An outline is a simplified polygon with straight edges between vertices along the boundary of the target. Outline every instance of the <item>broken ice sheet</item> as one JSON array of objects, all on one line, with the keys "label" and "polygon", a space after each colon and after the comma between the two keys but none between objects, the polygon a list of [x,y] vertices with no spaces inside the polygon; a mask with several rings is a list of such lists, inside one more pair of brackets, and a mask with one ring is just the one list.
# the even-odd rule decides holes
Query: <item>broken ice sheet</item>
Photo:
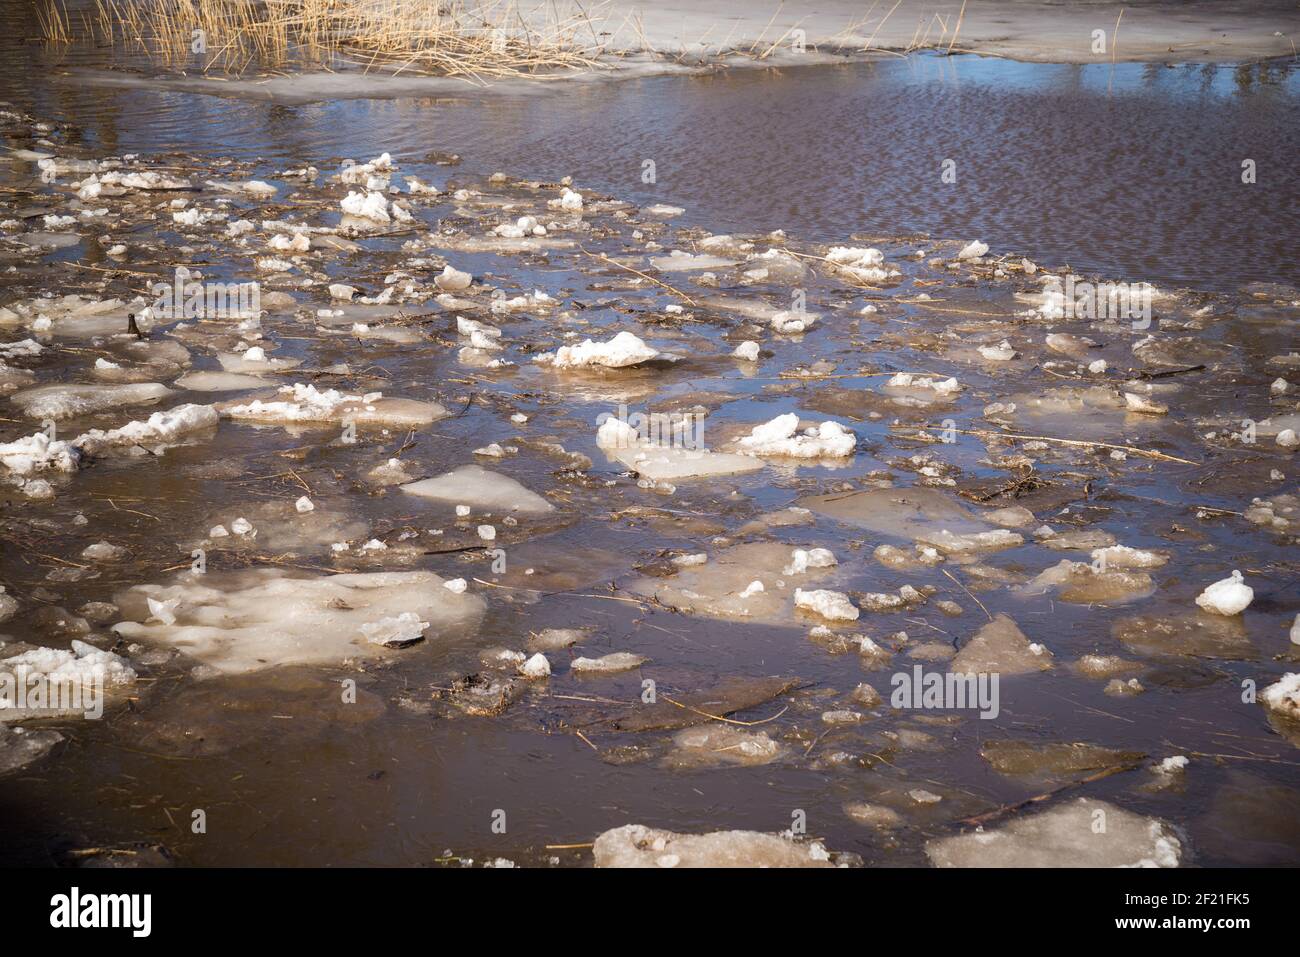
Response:
[{"label": "broken ice sheet", "polygon": [[[136,679],[136,672],[125,658],[74,639],[70,650],[28,645],[6,648],[0,661],[0,673],[12,680],[22,680],[23,675],[43,677],[49,684],[45,685],[50,696],[45,707],[39,707],[30,699],[22,709],[13,700],[0,710],[0,724],[21,721],[32,717],[81,716],[95,709],[97,700],[105,707],[111,706]],[[63,691],[57,696],[50,685],[57,684]],[[58,709],[58,703],[70,703],[75,706]]]},{"label": "broken ice sheet", "polygon": [[[369,524],[323,502],[309,511],[299,512],[292,501],[280,500],[265,502],[230,503],[207,513],[193,542],[210,550],[227,549],[246,550],[255,549],[277,553],[326,548],[334,543],[358,539],[369,534]],[[253,527],[248,533],[240,534],[236,524],[241,518]],[[232,533],[228,535],[211,535],[218,525]]]},{"label": "broken ice sheet", "polygon": [[41,386],[15,393],[9,398],[28,418],[60,420],[122,407],[154,403],[171,394],[171,390],[159,383],[145,383],[118,385],[94,385],[64,384]]},{"label": "broken ice sheet", "polygon": [[1028,596],[1041,595],[1056,589],[1056,596],[1063,601],[1080,604],[1115,605],[1129,603],[1150,596],[1155,590],[1155,582],[1145,572],[1108,566],[1102,570],[1090,563],[1063,560],[1056,565],[1049,567],[1019,589],[1020,593]]},{"label": "broken ice sheet", "polygon": [[7,724],[0,723],[0,776],[23,768],[39,760],[65,739],[63,735],[54,730],[25,727],[10,728]]},{"label": "broken ice sheet", "polygon": [[1148,657],[1183,656],[1232,660],[1253,660],[1257,655],[1241,617],[1228,617],[1206,613],[1198,610],[1161,615],[1156,614],[1125,617],[1114,622],[1111,629],[1113,636],[1132,651]]},{"label": "broken ice sheet", "polygon": [[1119,750],[1082,742],[1044,742],[1002,739],[984,742],[980,753],[993,769],[1004,775],[1026,778],[1036,781],[1055,781],[1081,778],[1100,771],[1124,769],[1137,766],[1145,757],[1144,752]]},{"label": "broken ice sheet", "polygon": [[[136,585],[114,597],[126,620],[114,626],[115,632],[131,640],[176,647],[194,659],[222,673],[243,673],[292,664],[333,664],[383,653],[379,647],[367,642],[361,627],[408,612],[431,624],[425,635],[431,639],[450,633],[474,631],[486,608],[483,599],[471,593],[457,594],[444,587],[444,579],[428,571],[345,574],[308,578],[291,578],[278,569],[251,569],[220,578],[215,574],[203,576],[203,584]],[[147,598],[162,602],[176,601],[174,625],[150,620]]]},{"label": "broken ice sheet", "polygon": [[847,524],[863,528],[890,538],[914,541],[926,540],[943,534],[958,535],[995,531],[994,527],[982,521],[952,494],[937,489],[918,487],[873,489],[809,496],[799,500],[797,504]]},{"label": "broken ice sheet", "polygon": [[831,855],[821,843],[813,840],[797,841],[777,835],[748,831],[720,831],[699,835],[683,834],[632,824],[606,831],[597,837],[592,850],[595,866],[624,868],[645,867],[671,868],[676,867],[834,867]]},{"label": "broken ice sheet", "polygon": [[799,678],[776,677],[749,677],[733,675],[723,678],[706,690],[694,692],[668,693],[669,701],[661,695],[653,705],[638,705],[615,716],[592,722],[584,728],[614,732],[646,732],[687,728],[736,714],[778,698],[799,687],[802,683]]},{"label": "broken ice sheet", "polygon": [[[654,598],[658,602],[679,612],[707,617],[730,618],[773,624],[795,624],[795,592],[799,587],[809,591],[811,582],[821,582],[835,575],[836,570],[832,565],[786,574],[795,549],[791,546],[773,543],[750,543],[736,546],[711,554],[708,561],[702,565],[685,567],[669,578],[640,579],[627,587],[630,593]],[[755,582],[761,583],[761,588],[752,587]]]},{"label": "broken ice sheet", "polygon": [[1042,645],[1031,642],[1010,617],[1004,614],[999,614],[979,630],[960,650],[952,660],[949,670],[958,674],[981,673],[1008,675],[1033,673],[1051,669],[1053,665],[1053,654]]},{"label": "broken ice sheet", "polygon": [[554,506],[513,478],[475,465],[466,465],[432,478],[402,485],[401,490],[408,494],[456,505],[468,505],[477,510],[494,513],[544,514],[554,511]]},{"label": "broken ice sheet", "polygon": [[[965,833],[933,840],[926,844],[926,853],[934,867],[1178,867],[1184,852],[1182,842],[1168,823],[1131,812],[1107,802],[1079,797],[1043,810],[1020,815],[1003,824],[982,827]],[[1099,819],[1105,821],[1104,829],[1095,826]]]},{"label": "broken ice sheet", "polygon": [[224,418],[257,423],[318,425],[351,423],[357,426],[382,426],[413,427],[426,425],[446,416],[448,411],[437,403],[401,398],[385,397],[382,393],[346,394],[334,389],[318,390],[313,385],[300,383],[280,388],[279,398],[267,400],[254,399],[249,402],[231,401],[218,404],[217,408]]},{"label": "broken ice sheet", "polygon": [[267,388],[270,383],[265,379],[256,376],[220,371],[198,371],[185,374],[172,383],[176,388],[199,392],[215,392],[244,391]]},{"label": "broken ice sheet", "polygon": [[763,730],[748,730],[716,723],[680,730],[673,737],[673,749],[663,759],[663,766],[673,770],[685,770],[721,766],[755,766],[769,764],[785,756],[790,750]]}]

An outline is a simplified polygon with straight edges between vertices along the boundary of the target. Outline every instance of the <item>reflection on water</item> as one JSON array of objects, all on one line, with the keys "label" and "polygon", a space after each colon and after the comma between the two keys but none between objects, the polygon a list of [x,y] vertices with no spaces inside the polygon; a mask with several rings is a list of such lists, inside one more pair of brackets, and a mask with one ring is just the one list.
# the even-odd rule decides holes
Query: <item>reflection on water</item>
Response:
[{"label": "reflection on water", "polygon": [[[409,160],[435,150],[460,153],[468,171],[504,170],[551,179],[572,174],[580,184],[642,202],[661,201],[686,207],[688,219],[718,230],[783,229],[812,239],[833,240],[855,233],[982,238],[995,249],[1013,246],[1041,259],[1127,279],[1216,289],[1294,276],[1300,209],[1294,172],[1300,149],[1300,75],[1291,61],[1242,66],[1133,64],[1085,66],[1018,63],[996,59],[919,57],[866,64],[547,87],[542,95],[502,97],[468,92],[465,101],[350,100],[291,106],[141,89],[95,87],[72,75],[30,85],[31,64],[64,57],[82,66],[105,54],[72,50],[57,56],[29,43],[0,72],[0,93],[25,106],[82,124],[89,142],[103,151],[172,150],[292,161],[305,156],[361,157],[380,149]],[[1245,159],[1254,160],[1257,183],[1240,182]],[[644,161],[655,163],[656,183],[642,183]],[[943,182],[944,160],[951,160],[956,182]]]}]

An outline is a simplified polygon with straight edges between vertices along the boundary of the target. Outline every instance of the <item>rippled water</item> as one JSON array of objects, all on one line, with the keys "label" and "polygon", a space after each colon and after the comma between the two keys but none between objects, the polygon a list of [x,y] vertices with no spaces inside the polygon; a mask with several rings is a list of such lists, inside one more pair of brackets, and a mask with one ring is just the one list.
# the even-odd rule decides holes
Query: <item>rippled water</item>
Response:
[{"label": "rippled water", "polygon": [[[1048,65],[969,57],[924,57],[778,71],[737,70],[722,74],[548,87],[530,96],[477,94],[467,85],[464,99],[374,99],[292,104],[96,86],[78,72],[105,65],[105,52],[74,49],[48,54],[29,44],[0,71],[0,91],[41,112],[64,113],[84,124],[87,142],[109,151],[170,150],[281,160],[303,155],[357,157],[379,148],[410,159],[434,150],[459,153],[472,171],[500,169],[553,180],[566,175],[637,202],[664,201],[687,208],[687,219],[716,230],[777,229],[828,242],[854,233],[915,234],[976,238],[1091,272],[1119,271],[1113,278],[1221,289],[1252,281],[1294,279],[1300,217],[1294,159],[1300,152],[1300,76],[1293,61],[1238,66],[1186,64]],[[43,67],[72,72],[32,85],[31,74]],[[1245,158],[1255,161],[1257,183],[1240,182]],[[655,162],[656,184],[641,182],[645,160]],[[955,161],[956,183],[940,178],[948,159]]]},{"label": "rippled water", "polygon": [[[91,154],[143,152],[179,164],[234,157],[240,175],[270,178],[287,165],[394,154],[405,172],[491,191],[488,172],[576,182],[636,203],[667,202],[686,209],[673,225],[755,234],[779,228],[801,245],[876,237],[892,263],[935,238],[983,241],[1045,263],[1186,288],[1163,315],[1213,345],[1209,370],[1177,394],[1169,420],[1111,422],[1112,438],[1195,458],[1203,467],[1054,460],[1045,468],[1064,486],[1089,481],[1084,518],[1129,544],[1175,553],[1142,613],[1186,611],[1199,586],[1240,566],[1258,589],[1242,656],[1144,661],[1145,695],[1114,700],[1066,671],[1016,687],[995,727],[893,716],[823,740],[818,715],[871,673],[806,639],[806,629],[709,621],[582,596],[627,583],[662,551],[703,550],[759,513],[890,467],[927,448],[899,441],[873,410],[872,379],[781,381],[777,372],[826,357],[840,370],[928,368],[959,376],[974,393],[952,414],[974,426],[985,401],[1059,384],[1029,361],[1006,373],[954,357],[945,334],[984,335],[996,320],[1040,343],[1043,330],[1016,327],[1008,289],[960,279],[938,287],[918,263],[883,301],[881,322],[857,317],[858,292],[825,282],[810,294],[833,317],[802,341],[773,337],[761,374],[742,373],[726,358],[735,316],[673,326],[652,296],[575,254],[547,259],[448,254],[460,266],[517,292],[539,287],[590,306],[596,326],[625,327],[688,356],[680,368],[621,384],[632,400],[703,401],[728,429],[791,411],[849,420],[865,441],[850,467],[790,469],[681,489],[671,498],[640,490],[593,448],[593,421],[613,399],[537,373],[529,353],[555,331],[528,318],[507,324],[519,373],[470,373],[456,359],[449,315],[438,315],[419,347],[368,346],[366,371],[340,384],[441,401],[465,413],[422,432],[408,457],[428,474],[468,461],[470,449],[519,435],[553,436],[598,461],[589,485],[556,478],[556,462],[529,449],[500,466],[532,488],[558,490],[571,525],[509,547],[557,593],[538,600],[492,594],[483,628],[358,673],[323,670],[194,682],[179,665],[155,669],[134,704],[99,725],[74,727],[56,757],[5,782],[0,859],[47,864],[59,846],[162,841],[189,864],[430,864],[455,854],[582,865],[584,844],[605,828],[636,821],[689,831],[734,827],[778,832],[802,809],[814,834],[877,865],[922,863],[921,844],[962,816],[1023,799],[1037,789],[993,773],[978,753],[988,737],[1093,741],[1161,757],[1191,750],[1230,758],[1195,757],[1185,788],[1149,794],[1132,775],[1107,778],[1088,792],[1177,823],[1202,863],[1296,863],[1296,752],[1253,707],[1235,706],[1242,679],[1270,680],[1292,665],[1284,628],[1298,609],[1294,545],[1235,520],[1200,522],[1195,506],[1241,512],[1285,459],[1215,452],[1201,442],[1202,419],[1268,415],[1269,359],[1294,348],[1294,310],[1236,291],[1250,281],[1296,282],[1300,84],[1291,65],[1061,67],[956,57],[550,88],[534,96],[353,100],[292,105],[91,83],[75,71],[106,65],[101,55],[69,57],[72,74],[45,77],[33,68],[51,60],[11,30],[0,98],[77,127],[73,143]],[[368,496],[352,480],[399,444],[372,434],[357,449],[224,423],[213,442],[172,450],[156,462],[107,463],[83,474],[52,506],[7,505],[5,518],[32,537],[7,540],[0,564],[11,593],[57,589],[45,603],[73,607],[143,580],[156,581],[178,560],[173,529],[207,528],[224,511],[301,494],[290,480],[257,481],[293,462],[322,501],[364,520],[376,534],[435,519],[398,496]],[[655,759],[623,763],[608,738],[585,744],[544,700],[531,700],[501,720],[434,717],[405,706],[475,666],[480,647],[521,644],[537,628],[594,625],[595,655],[626,647],[649,655],[662,685],[689,691],[730,673],[798,675],[812,686],[773,730],[793,751],[773,766],[685,773],[665,771]],[[923,580],[966,607],[963,618],[869,616],[862,629],[880,638],[898,629],[962,640],[986,620],[979,606],[938,573],[889,573],[869,558],[877,540],[823,519],[815,530],[779,530],[775,541],[829,545],[843,559],[851,586],[873,592]],[[1092,651],[1119,652],[1109,629],[1132,609],[1024,599],[997,589],[978,592],[989,613],[1007,611],[1065,662]],[[949,803],[884,836],[846,820],[842,804],[916,786],[943,790]],[[99,537],[129,543],[136,561],[75,585],[50,585],[42,555],[70,556]],[[282,315],[266,323],[267,334],[310,369],[357,357],[357,346]],[[88,248],[28,262],[3,282],[6,301],[70,279],[57,263],[100,256]],[[374,281],[407,258],[399,239],[370,242],[363,257],[329,263],[330,275]],[[640,674],[593,683],[557,674],[552,692],[636,701]],[[217,272],[241,275],[248,265],[192,237],[144,226],[129,241],[195,245]],[[1067,556],[1029,544],[995,563],[1022,579]],[[972,477],[996,480],[982,444],[959,442],[951,456]],[[357,712],[334,706],[334,679],[357,673],[366,696]],[[626,254],[631,225],[609,218],[597,248]],[[440,555],[427,565],[445,576],[488,573],[468,558]],[[328,219],[338,202],[308,198],[278,214]],[[42,382],[84,377],[83,356],[41,370]],[[40,197],[34,178],[15,166],[4,183]],[[632,507],[671,509],[652,521],[612,517]],[[1131,361],[1122,335],[1105,352],[1116,368]],[[51,624],[20,617],[16,624],[51,642]],[[1041,522],[1057,519],[1051,497],[1030,504]],[[207,810],[208,834],[189,833],[192,809]],[[928,733],[931,743],[899,747],[896,732]],[[424,161],[434,151],[462,155],[452,169]],[[1258,183],[1240,183],[1241,158],[1256,160]],[[508,810],[508,833],[491,832],[494,810]],[[1064,434],[1073,426],[1064,413],[1040,425]],[[94,516],[89,533],[68,524],[78,510]],[[532,417],[526,431],[505,418],[516,407]],[[946,158],[956,159],[957,183],[939,180]],[[151,253],[141,268],[168,270],[173,264]],[[760,287],[752,294],[777,303],[786,291]],[[657,183],[641,181],[645,159],[654,160]],[[754,721],[776,714],[776,703],[746,714]],[[435,213],[464,227],[450,203]]]}]

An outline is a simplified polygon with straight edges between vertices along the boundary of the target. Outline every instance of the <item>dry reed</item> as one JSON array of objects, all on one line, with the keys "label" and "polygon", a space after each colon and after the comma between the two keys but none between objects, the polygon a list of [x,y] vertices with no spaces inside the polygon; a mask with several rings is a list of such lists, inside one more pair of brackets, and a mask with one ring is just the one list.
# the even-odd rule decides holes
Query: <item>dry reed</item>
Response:
[{"label": "dry reed", "polygon": [[277,71],[292,66],[322,66],[328,69],[347,64],[378,70],[461,77],[476,80],[521,76],[544,77],[599,67],[602,50],[593,16],[577,2],[568,13],[551,1],[526,11],[513,0],[248,0],[95,0],[77,29],[64,0],[48,0],[39,17],[43,38],[52,43],[83,41],[128,48],[173,69],[243,73],[250,69]]}]

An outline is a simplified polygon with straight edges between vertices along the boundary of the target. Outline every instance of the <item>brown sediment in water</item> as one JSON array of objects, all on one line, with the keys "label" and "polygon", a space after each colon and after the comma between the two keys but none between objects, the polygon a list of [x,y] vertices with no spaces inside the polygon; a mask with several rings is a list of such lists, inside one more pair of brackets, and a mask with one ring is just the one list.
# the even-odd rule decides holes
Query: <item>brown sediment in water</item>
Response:
[{"label": "brown sediment in water", "polygon": [[[285,839],[272,846],[168,836],[169,852],[185,863],[428,862],[412,846],[547,864],[550,844],[572,845],[569,863],[626,815],[672,817],[672,831],[775,830],[794,800],[817,816],[830,849],[864,835],[846,808],[866,798],[898,815],[892,847],[866,842],[867,861],[924,862],[927,843],[1041,795],[1041,786],[987,775],[988,739],[1041,734],[1002,763],[1090,773],[1073,786],[1123,806],[1143,771],[1129,757],[1190,754],[1191,792],[1143,795],[1144,810],[1218,846],[1200,821],[1239,758],[1285,794],[1297,787],[1295,749],[1240,692],[1244,679],[1267,685],[1295,666],[1288,640],[1295,531],[1286,497],[1295,456],[1266,426],[1249,442],[1240,420],[1279,423],[1296,414],[1290,339],[1300,293],[1282,282],[1212,291],[1172,287],[1155,303],[1153,325],[1050,316],[1038,294],[1044,269],[1008,247],[960,260],[969,237],[873,237],[893,276],[869,284],[847,281],[829,249],[868,242],[743,231],[724,243],[731,265],[664,273],[653,264],[672,253],[709,254],[708,231],[582,185],[437,170],[401,156],[363,172],[308,154],[289,167],[230,157],[121,156],[77,145],[76,129],[10,110],[0,128],[10,148],[50,152],[65,162],[46,183],[23,153],[4,172],[5,251],[4,362],[34,379],[11,392],[159,370],[161,412],[215,403],[223,420],[185,433],[136,430],[62,467],[22,474],[7,463],[0,566],[4,646],[108,649],[136,671],[129,702],[99,722],[45,721],[76,748],[50,748],[5,787],[51,831],[76,819],[93,847],[144,840],[172,808],[222,794],[238,826],[255,832],[272,815]],[[703,414],[705,444],[715,448],[790,413],[805,426],[841,422],[854,436],[849,454],[764,457],[750,473],[653,480],[595,441],[600,421],[654,409]],[[385,591],[382,619],[408,610],[433,626],[395,649],[332,632],[327,656],[233,654],[250,620],[273,649],[278,607],[229,620],[265,581],[326,581],[343,571],[350,589],[314,611],[347,623],[364,617],[364,586],[383,581],[452,589],[482,611],[442,628],[425,601]],[[1025,668],[1001,682],[1002,725],[969,710],[893,707],[890,674],[920,665],[945,673],[978,656],[992,635],[1010,636]],[[199,283],[257,279],[270,307],[261,315],[162,315],[151,286],[201,262]],[[542,366],[537,356],[626,330],[679,361],[582,373]],[[680,761],[671,731],[714,724],[756,737],[715,736],[717,748],[759,746],[770,762]],[[1240,618],[1198,625],[1195,596],[1236,567],[1256,593]],[[111,433],[155,409],[69,407],[53,441]],[[1121,699],[1064,665],[1088,655],[1124,656],[1146,692]],[[837,591],[862,612],[853,622],[808,618],[785,599],[797,589]],[[485,483],[494,472],[520,483],[423,500],[399,487],[450,473]],[[798,281],[815,321],[796,334],[771,324],[792,300],[787,254],[808,264]],[[570,246],[473,248],[530,218]],[[18,253],[13,238],[47,227],[71,237],[79,255]],[[380,194],[389,222],[344,223],[339,205],[350,192]],[[1118,543],[1168,558],[1138,569],[1100,564]],[[479,819],[482,806],[512,808],[510,839],[494,843]],[[43,431],[7,400],[0,444]],[[586,675],[573,662],[626,652],[640,667]],[[1025,586],[1066,559],[1070,598]],[[1079,358],[1051,349],[1045,337],[1063,331],[1096,342]],[[1142,574],[1122,608],[1088,587]],[[192,392],[180,379],[222,370],[231,392]],[[6,836],[11,858],[44,853],[36,830]],[[1139,392],[1168,407],[1165,416],[1131,414],[1122,394]],[[149,189],[112,173],[184,178],[189,189]],[[370,177],[401,186],[412,172],[439,191],[382,193]],[[671,590],[696,603],[726,602],[726,617],[695,614]],[[309,825],[291,819],[309,793],[322,809]],[[762,344],[757,363],[730,356],[740,341]],[[1257,857],[1296,853],[1282,832]],[[270,182],[273,194],[207,184]],[[561,642],[536,644],[545,629],[573,629]],[[833,552],[834,565],[807,565],[814,548]],[[446,291],[446,265],[472,277]],[[780,784],[756,798],[751,773]],[[618,801],[618,819],[590,794]],[[109,561],[99,541],[130,553]]]}]

